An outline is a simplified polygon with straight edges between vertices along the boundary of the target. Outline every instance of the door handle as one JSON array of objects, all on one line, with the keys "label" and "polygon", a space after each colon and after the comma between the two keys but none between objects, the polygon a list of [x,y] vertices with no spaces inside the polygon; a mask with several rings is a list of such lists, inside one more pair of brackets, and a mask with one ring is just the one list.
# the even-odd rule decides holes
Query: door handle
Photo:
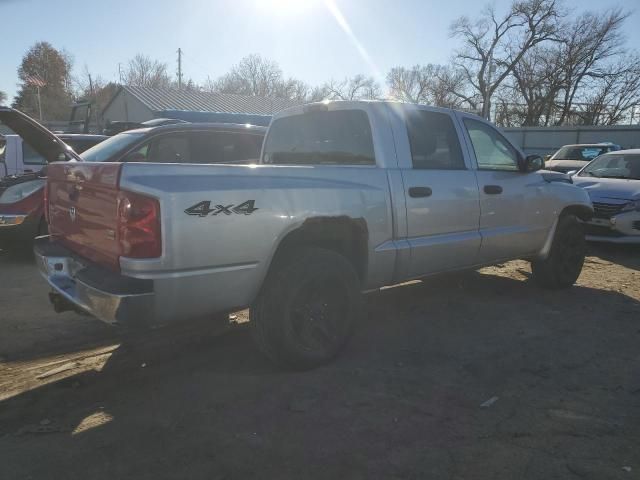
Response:
[{"label": "door handle", "polygon": [[501,186],[497,185],[485,185],[484,188],[484,192],[487,194],[501,194],[503,190]]},{"label": "door handle", "polygon": [[417,198],[424,197],[428,197],[432,195],[432,189],[428,187],[410,187],[408,191],[410,197]]}]

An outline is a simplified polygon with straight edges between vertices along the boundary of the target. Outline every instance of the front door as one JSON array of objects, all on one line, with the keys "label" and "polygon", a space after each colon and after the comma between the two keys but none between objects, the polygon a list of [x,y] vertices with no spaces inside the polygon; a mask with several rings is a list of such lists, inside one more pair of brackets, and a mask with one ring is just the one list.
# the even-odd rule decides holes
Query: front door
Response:
[{"label": "front door", "polygon": [[525,173],[520,171],[518,164],[519,153],[502,135],[495,127],[488,123],[467,117],[463,121],[477,164],[477,175],[480,197],[480,232],[482,239],[480,254],[480,261],[484,263],[530,255],[541,249],[550,227],[544,220],[549,218],[548,211],[550,207],[548,197],[545,193],[547,186],[538,172]]},{"label": "front door", "polygon": [[448,112],[415,108],[406,115],[406,129],[409,138],[410,162],[402,171],[406,197],[408,238],[411,250],[411,260],[408,269],[408,277],[417,277],[437,272],[471,266],[476,263],[480,244],[478,228],[480,210],[476,177],[463,153],[455,123]]}]

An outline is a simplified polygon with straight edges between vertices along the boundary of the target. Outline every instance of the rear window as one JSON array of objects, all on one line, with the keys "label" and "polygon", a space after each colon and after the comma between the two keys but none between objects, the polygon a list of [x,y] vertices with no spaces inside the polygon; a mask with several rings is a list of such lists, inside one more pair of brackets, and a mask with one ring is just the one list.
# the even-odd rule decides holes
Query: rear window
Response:
[{"label": "rear window", "polygon": [[123,151],[141,139],[144,135],[144,133],[120,133],[94,146],[83,152],[80,156],[83,160],[91,162],[98,162],[109,161],[113,159],[115,155]]},{"label": "rear window", "polygon": [[321,111],[286,117],[273,121],[265,145],[263,161],[269,164],[310,165],[324,164],[333,165],[375,165],[375,157],[370,124],[366,113],[361,110],[339,110],[335,111]]},{"label": "rear window", "polygon": [[569,160],[590,161],[599,156],[612,150],[612,147],[588,146],[583,147],[569,146],[564,146],[551,158],[554,160]]},{"label": "rear window", "polygon": [[76,139],[63,139],[64,142],[69,146],[77,153],[79,154],[94,146],[100,142],[100,140],[90,140],[82,139],[84,140]]}]

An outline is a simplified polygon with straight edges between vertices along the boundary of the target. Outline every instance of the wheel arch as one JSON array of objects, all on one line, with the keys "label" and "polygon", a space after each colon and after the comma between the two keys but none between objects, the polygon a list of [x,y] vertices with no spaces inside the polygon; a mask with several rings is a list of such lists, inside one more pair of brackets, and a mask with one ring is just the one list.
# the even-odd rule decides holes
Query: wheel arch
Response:
[{"label": "wheel arch", "polygon": [[306,219],[301,225],[285,234],[278,244],[271,258],[267,273],[282,259],[295,249],[303,247],[313,247],[322,248],[333,251],[342,255],[350,262],[362,283],[367,276],[368,253],[368,230],[366,222],[363,218],[354,218],[346,216],[319,216]]}]

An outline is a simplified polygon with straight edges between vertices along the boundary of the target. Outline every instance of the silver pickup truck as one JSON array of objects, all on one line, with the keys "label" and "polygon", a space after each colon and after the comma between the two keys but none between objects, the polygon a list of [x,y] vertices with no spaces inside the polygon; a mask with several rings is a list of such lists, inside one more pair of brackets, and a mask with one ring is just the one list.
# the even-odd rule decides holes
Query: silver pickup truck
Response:
[{"label": "silver pickup truck", "polygon": [[59,310],[73,305],[109,323],[143,326],[185,321],[250,306],[250,327],[261,350],[277,362],[298,368],[315,366],[333,358],[347,341],[361,310],[361,293],[404,281],[455,270],[472,269],[512,259],[530,259],[534,279],[547,288],[569,288],[580,275],[585,253],[584,234],[579,220],[591,217],[593,208],[586,192],[574,186],[565,174],[541,171],[542,158],[522,155],[494,126],[476,116],[452,110],[388,102],[330,102],[294,107],[275,116],[269,128],[258,165],[224,165],[68,162],[49,165],[47,190],[50,237],[40,238],[35,249],[41,272],[53,288],[52,301]]}]

